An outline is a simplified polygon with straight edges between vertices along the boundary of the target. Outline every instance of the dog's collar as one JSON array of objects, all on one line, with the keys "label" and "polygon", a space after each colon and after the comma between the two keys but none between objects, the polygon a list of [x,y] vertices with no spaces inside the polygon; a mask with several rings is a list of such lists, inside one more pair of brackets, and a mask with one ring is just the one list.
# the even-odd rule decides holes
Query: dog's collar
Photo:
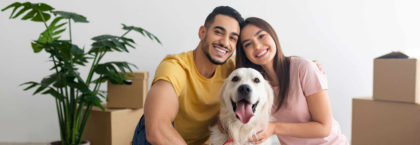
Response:
[{"label": "dog's collar", "polygon": [[231,137],[222,145],[225,145],[231,142],[233,142],[233,137]]}]

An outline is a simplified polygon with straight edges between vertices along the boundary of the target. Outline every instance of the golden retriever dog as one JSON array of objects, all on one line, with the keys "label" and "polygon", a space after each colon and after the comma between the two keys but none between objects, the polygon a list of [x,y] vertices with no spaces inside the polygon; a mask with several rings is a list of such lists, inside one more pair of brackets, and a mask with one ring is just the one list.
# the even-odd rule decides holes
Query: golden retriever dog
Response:
[{"label": "golden retriever dog", "polygon": [[[211,127],[210,143],[213,145],[245,145],[252,144],[247,140],[259,131],[267,127],[269,122],[273,99],[273,91],[271,86],[256,69],[248,68],[240,68],[233,71],[225,81],[220,91],[220,98],[221,102],[219,116],[219,120],[225,131],[223,134],[219,129],[217,125]],[[269,138],[261,144],[265,145],[271,144],[271,140]]]}]

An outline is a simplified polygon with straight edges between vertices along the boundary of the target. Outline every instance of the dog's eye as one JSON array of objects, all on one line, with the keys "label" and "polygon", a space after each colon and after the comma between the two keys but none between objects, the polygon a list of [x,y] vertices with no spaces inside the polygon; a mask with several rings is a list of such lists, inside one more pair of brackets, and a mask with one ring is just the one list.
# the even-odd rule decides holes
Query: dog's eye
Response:
[{"label": "dog's eye", "polygon": [[235,82],[239,81],[239,77],[238,76],[234,76],[231,81],[234,82]]},{"label": "dog's eye", "polygon": [[255,78],[254,81],[255,83],[259,83],[260,81],[260,79],[259,78]]}]

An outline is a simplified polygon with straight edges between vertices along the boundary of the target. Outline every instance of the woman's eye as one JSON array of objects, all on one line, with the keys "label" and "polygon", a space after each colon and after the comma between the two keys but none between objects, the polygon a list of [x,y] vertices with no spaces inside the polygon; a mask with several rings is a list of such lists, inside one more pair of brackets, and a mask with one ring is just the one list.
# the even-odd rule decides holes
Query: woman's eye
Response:
[{"label": "woman's eye", "polygon": [[246,43],[242,46],[245,48],[249,46],[250,44],[251,43]]},{"label": "woman's eye", "polygon": [[260,40],[262,38],[264,38],[265,34],[263,34],[259,35]]}]

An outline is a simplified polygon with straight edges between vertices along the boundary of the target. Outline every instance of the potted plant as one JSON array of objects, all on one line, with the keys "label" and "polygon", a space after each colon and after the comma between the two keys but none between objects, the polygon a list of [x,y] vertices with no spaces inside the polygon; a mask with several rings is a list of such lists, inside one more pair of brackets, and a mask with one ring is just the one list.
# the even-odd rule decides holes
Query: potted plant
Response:
[{"label": "potted plant", "polygon": [[[44,3],[16,2],[2,9],[4,11],[11,9],[10,19],[22,18],[20,19],[41,23],[45,26],[45,30],[41,32],[37,40],[32,41],[31,44],[34,53],[45,52],[49,54],[49,58],[52,63],[51,74],[43,78],[40,82],[31,81],[21,84],[28,86],[23,90],[35,89],[34,95],[39,93],[53,96],[56,102],[56,107],[60,129],[61,145],[77,145],[81,143],[84,130],[93,105],[105,110],[101,103],[101,98],[106,98],[104,91],[100,91],[100,85],[107,81],[119,84],[128,83],[126,76],[132,76],[132,68],[137,66],[124,61],[114,61],[101,63],[102,58],[109,52],[129,52],[129,47],[134,48],[135,41],[125,36],[130,32],[137,32],[161,44],[159,39],[151,33],[140,27],[122,25],[125,32],[121,36],[109,35],[101,35],[92,38],[93,42],[90,49],[86,52],[77,45],[72,43],[72,22],[77,23],[88,23],[86,17],[76,13],[61,11],[57,11],[49,5]],[[82,78],[79,72],[79,68],[88,64],[90,62],[90,69],[86,79]],[[69,38],[68,40],[59,39],[64,32],[68,32]]]}]

